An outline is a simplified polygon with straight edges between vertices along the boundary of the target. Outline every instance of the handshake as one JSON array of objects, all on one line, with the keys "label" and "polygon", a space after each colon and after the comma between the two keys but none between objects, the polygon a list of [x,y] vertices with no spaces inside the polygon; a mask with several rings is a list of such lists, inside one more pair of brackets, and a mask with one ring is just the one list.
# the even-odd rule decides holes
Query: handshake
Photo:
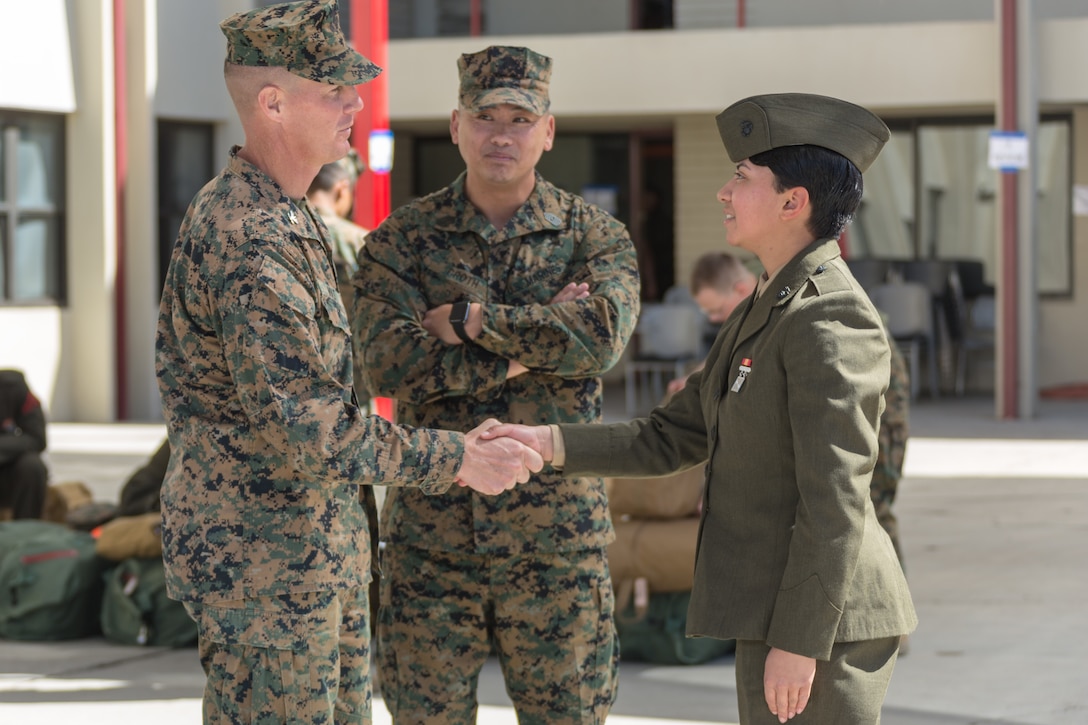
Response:
[{"label": "handshake", "polygon": [[466,434],[463,463],[457,474],[457,483],[486,495],[496,495],[527,481],[532,473],[540,471],[545,462],[551,461],[553,455],[551,429],[547,426],[530,426],[501,423],[494,419],[489,419]]}]

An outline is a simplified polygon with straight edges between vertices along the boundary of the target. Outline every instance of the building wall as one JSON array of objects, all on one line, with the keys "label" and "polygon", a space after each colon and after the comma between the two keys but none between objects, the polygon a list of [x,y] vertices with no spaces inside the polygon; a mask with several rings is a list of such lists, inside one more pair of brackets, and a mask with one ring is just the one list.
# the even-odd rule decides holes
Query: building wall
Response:
[{"label": "building wall", "polygon": [[716,193],[728,180],[734,168],[725,152],[712,115],[706,114],[689,114],[677,118],[674,140],[676,181],[675,194],[677,235],[676,260],[677,283],[687,285],[696,258],[705,253],[727,249],[723,225],[722,207],[716,200]]},{"label": "building wall", "polygon": [[[788,90],[838,95],[891,115],[925,109],[988,111],[996,101],[998,48],[992,22],[961,22],[813,28],[695,30],[680,32],[642,32],[556,36],[511,36],[488,38],[489,42],[529,46],[555,59],[551,88],[553,111],[561,118],[661,118],[687,113],[716,113],[734,100],[752,94]],[[389,51],[390,113],[393,122],[434,119],[447,114],[456,97],[456,59],[460,53],[479,48],[478,38],[445,38],[393,42]],[[1080,27],[1081,38],[1088,32],[1088,20],[1063,21]],[[927,52],[918,53],[918,37],[927,38]]]},{"label": "building wall", "polygon": [[69,116],[67,132],[68,279],[68,306],[62,310],[57,382],[49,408],[53,420],[109,421],[115,418],[116,377],[114,293],[115,289],[117,216],[114,183],[114,160],[115,156],[112,3],[107,0],[71,2],[74,64],[77,94],[77,110]]},{"label": "building wall", "polygon": [[154,342],[159,303],[157,129],[159,119],[214,123],[217,127],[217,166],[225,165],[229,147],[244,140],[223,81],[224,38],[217,25],[224,17],[250,8],[249,0],[219,0],[215,2],[179,3],[168,0],[126,0],[127,52],[131,58],[144,58],[144,63],[128,63],[129,168],[126,200],[125,319],[125,367],[122,375],[126,398],[126,418],[152,421],[161,417],[161,404],[154,371]]},{"label": "building wall", "polygon": [[[550,0],[546,2],[511,2],[507,0],[485,0],[484,9],[487,35],[499,35],[515,33],[522,29],[531,28],[534,34],[572,33],[570,18],[577,18],[578,32],[593,32],[630,28],[629,15],[629,0]],[[489,45],[489,38],[476,38],[477,51]]]},{"label": "building wall", "polygon": [[[871,107],[887,117],[991,112],[998,93],[998,48],[992,21],[972,21],[871,26],[866,25],[517,36],[396,41],[389,50],[390,114],[399,138],[393,182],[394,203],[404,203],[412,194],[411,129],[444,129],[456,98],[456,56],[494,42],[527,45],[556,58],[552,104],[564,131],[673,128],[675,143],[677,269],[682,281],[697,255],[724,245],[720,208],[713,195],[730,173],[712,117],[732,100],[754,93],[795,90],[842,96]],[[157,181],[155,127],[160,118],[215,123],[218,165],[225,163],[228,148],[244,139],[222,84],[223,38],[216,25],[222,18],[252,5],[251,0],[126,0],[129,177],[125,209],[125,359],[116,359],[116,205],[114,195],[112,0],[42,0],[69,32],[74,111],[59,101],[25,95],[21,102],[3,100],[16,86],[6,83],[0,89],[0,106],[69,113],[66,134],[68,233],[68,303],[63,307],[0,307],[0,366],[23,367],[54,420],[104,421],[115,419],[120,367],[130,418],[157,419],[158,399],[153,376],[153,334],[158,302],[155,266]],[[1088,18],[1039,22],[1039,94],[1043,110],[1074,111],[1074,183],[1088,186],[1088,75],[1068,70],[1088,67]],[[1088,364],[1088,337],[1074,333],[1088,313],[1088,219],[1073,218],[1073,295],[1042,300],[1039,307],[1039,382],[1042,387],[1083,381]],[[4,13],[30,5],[2,0]]]}]

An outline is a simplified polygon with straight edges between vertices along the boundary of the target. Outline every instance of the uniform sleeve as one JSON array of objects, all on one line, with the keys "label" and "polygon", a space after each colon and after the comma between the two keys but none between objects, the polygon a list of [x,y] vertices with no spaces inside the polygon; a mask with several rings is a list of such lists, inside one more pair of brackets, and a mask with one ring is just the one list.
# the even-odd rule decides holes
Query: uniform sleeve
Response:
[{"label": "uniform sleeve", "polygon": [[226,278],[222,296],[239,303],[223,306],[222,333],[227,361],[245,410],[256,431],[287,456],[297,471],[319,480],[345,479],[365,484],[419,485],[429,494],[446,490],[453,481],[463,455],[463,435],[451,432],[396,426],[377,416],[365,416],[347,399],[345,387],[337,377],[336,361],[324,359],[319,316],[327,316],[345,337],[350,333],[333,284],[325,294],[311,286],[304,259],[289,257],[281,246],[257,243],[248,244],[241,264]]},{"label": "uniform sleeve", "polygon": [[356,359],[363,361],[362,376],[371,395],[386,396],[420,405],[443,399],[470,396],[486,399],[503,387],[508,371],[508,360],[477,345],[449,345],[428,333],[422,326],[423,316],[433,305],[424,297],[416,266],[408,251],[412,246],[399,218],[391,217],[368,237],[367,244],[359,255],[360,265],[352,281],[356,291],[352,316],[352,337]]},{"label": "uniform sleeve", "polygon": [[534,371],[570,378],[597,376],[611,369],[619,360],[633,332],[639,311],[639,278],[636,252],[625,228],[617,220],[587,210],[583,213],[591,218],[578,241],[579,254],[572,261],[556,260],[573,271],[569,282],[589,283],[589,298],[561,303],[518,306],[487,304],[483,310],[483,332],[475,341],[476,345],[502,358],[519,362]]},{"label": "uniform sleeve", "polygon": [[563,468],[564,476],[659,477],[685,470],[704,462],[708,456],[706,428],[700,402],[701,371],[691,376],[687,385],[672,398],[666,406],[655,408],[648,417],[612,424],[560,424],[566,456]]},{"label": "uniform sleeve", "polygon": [[859,556],[865,526],[870,480],[877,454],[877,427],[889,374],[889,351],[879,320],[850,294],[838,293],[816,297],[790,317],[783,353],[786,366],[789,423],[791,427],[799,501],[786,565],[768,629],[767,644],[800,654],[826,659],[832,648]]}]

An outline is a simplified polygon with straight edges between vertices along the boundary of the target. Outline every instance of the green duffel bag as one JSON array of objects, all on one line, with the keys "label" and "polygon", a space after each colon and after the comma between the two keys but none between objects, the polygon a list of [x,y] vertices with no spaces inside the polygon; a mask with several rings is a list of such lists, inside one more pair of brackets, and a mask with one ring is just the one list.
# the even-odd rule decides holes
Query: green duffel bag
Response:
[{"label": "green duffel bag", "polygon": [[102,594],[102,574],[108,564],[95,553],[95,541],[89,533],[71,529],[59,523],[26,519],[0,523],[0,637],[16,640],[43,641],[75,639],[98,634],[98,615]]},{"label": "green duffel bag", "polygon": [[197,625],[189,616],[182,603],[167,597],[163,563],[161,558],[127,558],[108,573],[101,608],[101,629],[106,638],[119,644],[148,646],[183,647],[195,644],[197,640]]},{"label": "green duffel bag", "polygon": [[616,624],[620,642],[621,659],[625,661],[637,661],[673,665],[689,665],[700,664],[732,652],[735,648],[735,641],[701,637],[689,638],[685,636],[686,618],[691,591],[681,592],[659,592],[649,594],[647,607],[638,609],[632,600],[616,616]]}]

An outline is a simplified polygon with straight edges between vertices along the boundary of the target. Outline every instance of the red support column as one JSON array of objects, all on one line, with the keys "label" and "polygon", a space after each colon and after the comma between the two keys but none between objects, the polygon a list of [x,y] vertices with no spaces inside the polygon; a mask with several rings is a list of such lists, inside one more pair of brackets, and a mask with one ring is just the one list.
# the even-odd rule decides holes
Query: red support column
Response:
[{"label": "red support column", "polygon": [[[369,159],[369,143],[372,132],[389,130],[388,81],[388,0],[351,0],[351,26],[349,36],[355,48],[384,71],[374,80],[357,88],[365,108],[356,116],[352,138],[352,145],[367,163],[367,169],[360,177],[356,187],[354,211],[355,222],[368,229],[375,229],[391,212],[391,186],[389,172],[373,172]],[[394,407],[392,399],[376,397],[373,401],[375,413],[393,421]]]},{"label": "red support column", "polygon": [[[389,129],[388,89],[388,0],[352,0],[350,36],[355,49],[385,70],[376,79],[358,88],[365,107],[356,117],[351,142],[363,159],[369,160],[369,141],[372,131]],[[355,221],[369,230],[375,228],[391,212],[391,193],[389,173],[375,173],[368,162],[368,169],[360,178],[356,188]]]},{"label": "red support column", "polygon": [[477,37],[482,34],[482,0],[470,0],[470,36]]},{"label": "red support column", "polygon": [[[998,409],[997,415],[1001,419],[1014,419],[1019,417],[1019,321],[1018,308],[1020,294],[1017,271],[1019,255],[1019,222],[1018,181],[1016,172],[1001,172],[1000,177],[1000,277],[997,294],[999,331],[998,338],[999,374],[997,395]],[[1001,57],[998,123],[1000,129],[1006,131],[1018,131],[1017,36],[1017,19],[1016,0],[1000,0],[999,18]]]},{"label": "red support column", "polygon": [[115,400],[115,420],[124,420],[128,418],[127,379],[127,305],[125,293],[126,279],[126,233],[125,201],[127,184],[128,164],[126,43],[125,0],[113,0],[113,47],[115,163],[114,182],[116,223],[115,250],[114,304],[116,385]]}]

